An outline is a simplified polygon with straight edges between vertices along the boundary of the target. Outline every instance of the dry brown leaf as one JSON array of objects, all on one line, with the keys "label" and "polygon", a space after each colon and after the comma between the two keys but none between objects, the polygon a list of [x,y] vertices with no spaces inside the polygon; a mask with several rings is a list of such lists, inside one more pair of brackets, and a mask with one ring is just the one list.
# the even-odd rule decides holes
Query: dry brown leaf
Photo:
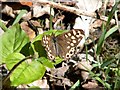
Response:
[{"label": "dry brown leaf", "polygon": [[33,3],[28,0],[19,0],[22,5],[25,5],[31,7]]},{"label": "dry brown leaf", "polygon": [[[27,22],[23,22],[20,24],[22,29],[26,32],[30,39],[31,40],[36,36],[34,30],[32,30],[29,26]],[[37,21],[31,20],[30,22],[36,27],[40,27],[41,26],[39,22]],[[41,34],[43,33],[43,29],[41,28],[37,28],[40,35]]]},{"label": "dry brown leaf", "polygon": [[48,89],[50,88],[47,82],[47,79],[43,79],[41,80],[37,80],[33,82],[30,84],[27,85],[32,86],[37,86],[41,88],[41,89],[45,89],[46,87],[46,90],[50,90]]},{"label": "dry brown leaf", "polygon": [[12,7],[11,7],[7,5],[3,5],[1,12],[2,13],[3,13],[14,18],[16,16],[13,14],[13,10]]},{"label": "dry brown leaf", "polygon": [[62,83],[68,86],[72,86],[72,84],[70,80],[71,79],[64,78]]},{"label": "dry brown leaf", "polygon": [[35,32],[29,27],[27,22],[23,22],[20,24],[22,29],[26,32],[30,39],[31,41],[35,36]]},{"label": "dry brown leaf", "polygon": [[102,21],[98,19],[99,20],[95,20],[90,26],[91,27],[89,27],[91,31],[89,32],[94,32],[94,28],[95,29],[102,26],[103,21]]},{"label": "dry brown leaf", "polygon": [[79,2],[77,3],[76,4],[76,5],[79,9],[84,11],[88,11],[89,13],[94,12],[102,6],[102,0],[76,0]]},{"label": "dry brown leaf", "polygon": [[88,83],[83,84],[82,87],[88,90],[94,90],[92,89],[96,90],[100,90],[97,88],[98,86],[97,82],[93,81],[92,82],[88,81]]},{"label": "dry brown leaf", "polygon": [[[44,15],[45,14],[46,14],[50,15],[50,6],[48,5],[44,6],[43,8],[39,5],[35,4],[33,7],[33,17],[39,17]],[[51,9],[51,14],[53,17],[54,15],[54,11],[55,10]]]},{"label": "dry brown leaf", "polygon": [[54,76],[60,77],[64,77],[65,73],[69,68],[69,66],[61,66],[63,67],[52,69],[51,70],[51,74]]},{"label": "dry brown leaf", "polygon": [[78,68],[82,70],[81,73],[82,78],[85,80],[89,78],[89,72],[87,72],[87,69],[91,70],[93,68],[92,65],[91,66],[89,61],[84,61],[86,60],[79,62],[77,66]]}]

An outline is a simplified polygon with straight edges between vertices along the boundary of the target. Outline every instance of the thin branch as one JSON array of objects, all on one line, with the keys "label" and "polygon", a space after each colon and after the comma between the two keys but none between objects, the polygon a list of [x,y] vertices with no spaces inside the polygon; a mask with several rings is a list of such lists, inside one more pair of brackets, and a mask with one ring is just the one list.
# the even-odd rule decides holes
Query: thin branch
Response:
[{"label": "thin branch", "polygon": [[76,8],[63,5],[59,3],[57,3],[50,1],[38,0],[38,2],[37,3],[41,5],[49,5],[53,7],[54,8],[58,9],[69,12],[73,13],[79,16],[82,15],[93,17],[97,16],[96,15],[95,13],[91,13],[83,11],[80,11],[80,10]]},{"label": "thin branch", "polygon": [[52,74],[47,73],[45,74],[53,78],[58,79],[65,79],[62,77],[57,77],[52,75]]},{"label": "thin branch", "polygon": [[[83,11],[74,7],[71,7],[63,5],[59,3],[57,3],[50,1],[38,0],[34,1],[37,2],[39,4],[44,6],[45,5],[49,5],[53,7],[54,8],[65,11],[78,15],[78,16],[83,15],[91,17],[96,18],[96,13],[88,12]],[[107,21],[108,17],[104,16],[100,16],[100,20],[105,21]],[[111,24],[115,24],[115,20],[113,18],[111,21]]]}]

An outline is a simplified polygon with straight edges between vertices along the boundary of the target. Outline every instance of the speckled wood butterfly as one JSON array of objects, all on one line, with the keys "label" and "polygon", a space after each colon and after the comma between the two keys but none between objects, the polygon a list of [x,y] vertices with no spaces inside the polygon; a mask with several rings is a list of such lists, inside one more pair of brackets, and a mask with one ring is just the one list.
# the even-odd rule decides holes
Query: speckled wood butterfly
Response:
[{"label": "speckled wood butterfly", "polygon": [[47,53],[49,59],[51,60],[55,60],[55,57],[59,56],[60,57],[64,59],[65,60],[69,60],[73,55],[77,53],[83,48],[85,41],[85,35],[83,30],[79,29],[73,29],[75,30],[71,30],[69,31],[64,33],[57,36],[53,35],[55,34],[49,35],[44,35],[42,39],[42,45],[44,46]]}]

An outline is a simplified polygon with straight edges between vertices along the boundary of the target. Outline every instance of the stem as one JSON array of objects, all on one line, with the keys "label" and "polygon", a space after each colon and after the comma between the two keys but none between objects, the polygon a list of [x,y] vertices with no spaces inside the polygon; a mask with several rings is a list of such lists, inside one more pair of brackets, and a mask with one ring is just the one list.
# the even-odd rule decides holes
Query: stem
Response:
[{"label": "stem", "polygon": [[34,58],[31,56],[29,56],[23,59],[13,66],[13,67],[7,75],[3,80],[3,84],[4,86],[7,80],[8,80],[10,76],[17,67],[23,62],[28,59]]}]

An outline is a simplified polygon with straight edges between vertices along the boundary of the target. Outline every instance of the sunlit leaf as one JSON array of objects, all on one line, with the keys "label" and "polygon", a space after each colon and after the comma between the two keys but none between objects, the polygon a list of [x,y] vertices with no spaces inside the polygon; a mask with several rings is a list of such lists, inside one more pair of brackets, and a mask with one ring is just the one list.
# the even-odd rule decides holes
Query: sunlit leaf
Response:
[{"label": "sunlit leaf", "polygon": [[25,56],[19,53],[13,53],[9,54],[6,58],[6,65],[9,71],[10,70],[11,70],[15,64],[16,64],[21,60],[25,58]]},{"label": "sunlit leaf", "polygon": [[2,59],[4,63],[4,60],[7,56],[8,55],[11,53],[16,52],[20,52],[20,51],[23,47],[25,45],[29,42],[29,39],[24,31],[20,28],[19,24],[16,24],[9,29],[11,30],[6,31],[0,38],[2,42],[1,41],[2,49]]},{"label": "sunlit leaf", "polygon": [[51,68],[55,67],[54,66],[53,62],[52,62],[48,59],[44,57],[40,57],[39,59],[38,57],[38,61],[39,61],[45,66]]},{"label": "sunlit leaf", "polygon": [[[45,68],[41,63],[35,60],[30,61],[26,60],[20,64],[13,72],[10,77],[11,85],[13,86],[17,86],[21,84],[26,84],[30,83],[34,81],[42,78],[44,74],[46,69]],[[25,56],[23,56],[19,53],[14,53],[9,55],[8,55],[7,59],[8,63],[7,61],[7,66],[10,70],[14,65],[17,65],[15,64],[21,61],[21,59]]]}]

